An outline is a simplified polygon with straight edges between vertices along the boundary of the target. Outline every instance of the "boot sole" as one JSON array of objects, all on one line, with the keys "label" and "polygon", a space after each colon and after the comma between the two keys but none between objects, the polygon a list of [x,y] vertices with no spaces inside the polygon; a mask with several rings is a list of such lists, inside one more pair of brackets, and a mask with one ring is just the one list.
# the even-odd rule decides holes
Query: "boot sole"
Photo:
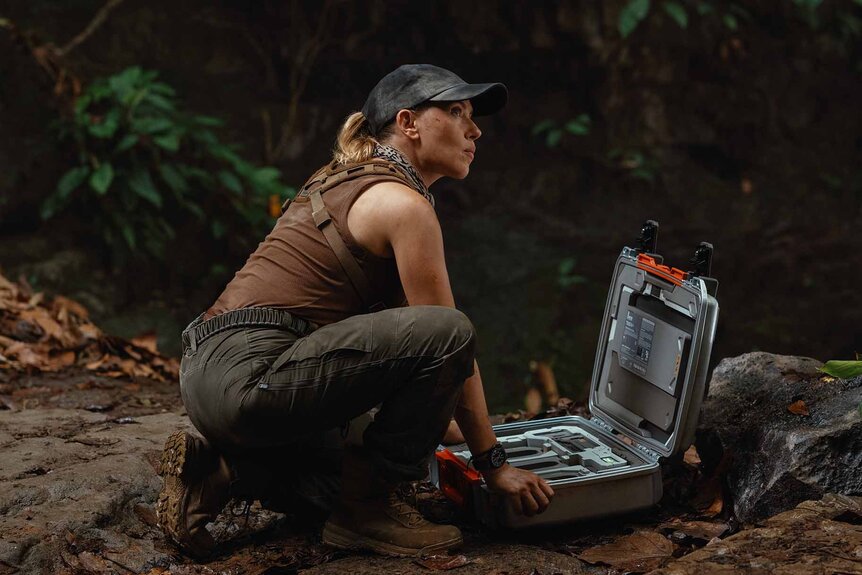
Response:
[{"label": "boot sole", "polygon": [[187,455],[194,440],[186,431],[176,431],[167,438],[161,457],[159,473],[163,480],[164,484],[157,501],[156,510],[159,525],[167,536],[191,556],[201,558],[208,556],[212,549],[199,549],[193,543],[187,531],[182,523],[182,511],[186,505],[185,498],[188,492],[184,484],[184,480],[189,480],[189,472],[187,464]]},{"label": "boot sole", "polygon": [[396,557],[418,557],[462,545],[464,540],[460,536],[450,540],[423,547],[418,549],[403,547],[369,538],[344,528],[328,523],[324,526],[322,537],[324,543],[333,547],[350,550],[367,549],[384,555]]}]

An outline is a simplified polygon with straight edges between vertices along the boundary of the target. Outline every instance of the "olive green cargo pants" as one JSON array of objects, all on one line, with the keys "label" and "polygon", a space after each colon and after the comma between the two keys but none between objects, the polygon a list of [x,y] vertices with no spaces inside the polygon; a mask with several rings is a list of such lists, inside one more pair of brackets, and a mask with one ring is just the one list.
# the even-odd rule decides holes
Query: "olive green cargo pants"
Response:
[{"label": "olive green cargo pants", "polygon": [[284,330],[261,327],[237,327],[212,335],[193,348],[185,344],[180,373],[182,399],[193,425],[215,446],[229,456],[265,463],[281,457],[283,466],[304,467],[311,459],[297,455],[319,444],[321,435],[378,405],[383,404],[363,436],[363,444],[385,478],[392,481],[420,479],[426,476],[428,459],[444,435],[466,378],[472,374],[475,339],[474,327],[461,311],[440,306],[413,306],[357,316],[320,328],[303,338]]}]

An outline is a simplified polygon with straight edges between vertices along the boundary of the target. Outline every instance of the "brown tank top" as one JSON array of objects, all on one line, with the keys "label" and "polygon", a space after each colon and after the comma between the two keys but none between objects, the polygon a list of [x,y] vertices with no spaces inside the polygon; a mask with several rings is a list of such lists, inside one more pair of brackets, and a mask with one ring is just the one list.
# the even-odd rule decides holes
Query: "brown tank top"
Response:
[{"label": "brown tank top", "polygon": [[[316,227],[311,214],[311,203],[307,197],[297,197],[277,221],[273,229],[230,282],[204,317],[209,318],[234,309],[260,306],[284,309],[301,318],[323,326],[367,311],[322,232]],[[321,195],[336,229],[366,275],[376,298],[388,307],[404,306],[406,302],[394,258],[382,258],[372,254],[359,245],[347,227],[347,214],[356,199],[372,185],[386,181],[404,182],[392,176],[367,175],[339,184]]]}]

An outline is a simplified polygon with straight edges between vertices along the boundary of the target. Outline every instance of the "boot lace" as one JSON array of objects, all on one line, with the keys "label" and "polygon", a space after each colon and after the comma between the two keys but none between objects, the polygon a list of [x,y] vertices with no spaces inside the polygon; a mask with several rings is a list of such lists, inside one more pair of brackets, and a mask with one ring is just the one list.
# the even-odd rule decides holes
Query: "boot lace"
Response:
[{"label": "boot lace", "polygon": [[409,527],[417,527],[425,521],[422,515],[417,509],[417,487],[412,483],[404,483],[390,493],[388,497],[388,503],[400,519],[404,521]]},{"label": "boot lace", "polygon": [[[232,497],[226,506],[225,519],[218,532],[214,537],[217,541],[225,541],[233,534],[247,530],[248,528],[251,509],[254,500],[244,498]],[[239,524],[242,519],[242,525]]]}]

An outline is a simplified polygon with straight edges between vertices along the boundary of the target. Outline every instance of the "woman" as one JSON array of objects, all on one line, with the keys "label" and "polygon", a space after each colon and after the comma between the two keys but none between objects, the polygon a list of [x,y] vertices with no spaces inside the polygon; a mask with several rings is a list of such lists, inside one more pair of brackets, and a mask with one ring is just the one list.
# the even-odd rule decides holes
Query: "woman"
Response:
[{"label": "woman", "polygon": [[312,177],[211,308],[186,329],[180,378],[183,400],[192,422],[206,440],[182,431],[170,435],[162,459],[163,488],[157,508],[164,531],[193,556],[206,556],[215,545],[205,526],[222,510],[236,481],[251,484],[265,461],[280,457],[285,446],[298,445],[380,404],[381,408],[363,435],[363,448],[347,450],[342,467],[340,496],[323,530],[323,541],[340,548],[365,547],[384,554],[418,555],[458,545],[462,541],[458,528],[429,523],[399,496],[398,484],[426,476],[428,459],[445,434],[453,414],[489,487],[505,495],[515,511],[529,515],[545,510],[554,491],[537,475],[509,466],[489,422],[480,373],[474,359],[474,330],[468,319],[456,309],[446,270],[441,231],[428,187],[443,176],[461,179],[467,176],[481,132],[472,116],[493,113],[504,106],[507,95],[503,84],[468,84],[450,71],[430,65],[403,65],[383,78],[370,93],[362,111],[348,117],[338,137],[333,162]]}]

